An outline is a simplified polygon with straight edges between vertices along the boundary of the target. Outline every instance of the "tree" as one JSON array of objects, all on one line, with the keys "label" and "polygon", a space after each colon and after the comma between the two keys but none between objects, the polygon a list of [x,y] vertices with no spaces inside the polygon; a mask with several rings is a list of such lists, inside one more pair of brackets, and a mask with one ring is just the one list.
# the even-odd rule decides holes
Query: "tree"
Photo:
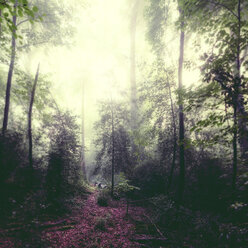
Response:
[{"label": "tree", "polygon": [[[182,79],[184,56],[184,38],[185,34],[184,29],[184,14],[182,9],[183,1],[178,1],[179,19],[180,40],[178,68],[178,91],[179,113],[179,139],[178,143],[179,147],[179,159],[180,173],[179,178],[178,197],[178,201],[181,202],[183,194],[185,181],[185,170],[184,147],[184,122],[183,103],[183,99],[182,95],[183,91]],[[149,24],[148,38],[152,45],[155,50],[155,53],[158,59],[162,61],[164,60],[162,52],[165,46],[162,41],[164,37],[165,33],[166,26],[166,22],[169,15],[168,12],[168,5],[164,1],[156,0],[151,0],[150,3],[150,9],[148,9],[147,18],[148,16]]]},{"label": "tree", "polygon": [[37,85],[39,74],[39,69],[40,65],[38,65],[37,70],[34,81],[33,88],[32,87],[30,102],[28,116],[28,130],[29,148],[29,165],[32,170],[33,167],[33,148],[32,131],[32,113],[35,96],[35,93]]},{"label": "tree", "polygon": [[[14,10],[10,13],[14,13],[13,18],[13,27],[11,47],[11,54],[8,77],[7,79],[5,107],[2,132],[4,133],[6,131],[8,124],[8,120],[12,80],[14,69],[17,51],[21,51],[23,49],[29,49],[34,46],[43,45],[49,42],[53,44],[58,45],[65,44],[62,40],[66,40],[66,37],[70,36],[73,31],[72,25],[61,25],[64,19],[59,17],[58,13],[63,11],[60,5],[54,1],[50,1],[45,3],[41,1],[37,0],[28,2],[25,0],[20,1],[16,0],[14,6]],[[17,28],[19,28],[22,26],[26,27],[22,33],[21,41],[17,45],[17,40],[18,36],[16,32]],[[41,22],[41,24],[34,29],[34,22]],[[45,16],[43,21],[44,14]]]},{"label": "tree", "polygon": [[16,25],[17,15],[16,17],[17,5],[18,1],[16,0],[14,4],[14,9],[13,22],[14,28],[12,36],[11,47],[11,56],[8,74],[6,90],[5,103],[4,114],[2,131],[3,135],[7,129],[8,121],[9,110],[10,100],[11,86],[12,82],[12,78],[14,67],[15,56],[16,50]]},{"label": "tree", "polygon": [[[150,139],[153,139],[153,143],[155,143],[155,147],[152,153],[157,153],[159,157],[159,162],[161,167],[166,170],[167,179],[168,181],[166,185],[168,192],[171,187],[173,177],[176,167],[178,139],[177,130],[178,122],[176,118],[178,111],[178,109],[174,102],[174,98],[176,95],[175,70],[174,68],[167,68],[164,62],[160,59],[154,63],[153,66],[149,66],[150,74],[146,77],[146,81],[141,84],[140,91],[141,106],[148,106],[142,109],[144,118],[144,125],[149,126],[151,122],[153,124],[151,128],[152,132],[149,132]],[[146,136],[146,142],[149,140]],[[148,145],[152,147],[152,144]]]},{"label": "tree", "polygon": [[29,17],[33,15],[35,9],[31,9],[29,4],[27,0],[16,0],[18,1],[13,0],[11,1],[1,1],[0,4],[0,35],[3,35],[3,33],[14,33],[15,30],[16,32],[17,27],[12,18],[12,21],[11,19],[11,15],[12,17],[16,14],[15,11],[15,4],[18,9],[18,13],[16,13],[20,16],[24,16]]},{"label": "tree", "polygon": [[[131,99],[131,119],[130,123],[131,125],[131,130],[133,133],[138,130],[137,129],[138,120],[137,116],[138,112],[137,107],[138,109],[137,102],[137,97],[136,76],[136,37],[137,19],[139,7],[141,3],[141,0],[137,0],[133,3],[130,22],[130,79]],[[132,153],[135,154],[136,150],[135,144],[133,140],[132,145]]]},{"label": "tree", "polygon": [[[205,35],[212,36],[212,39],[206,39],[209,44],[212,45],[212,52],[203,56],[205,63],[202,69],[204,76],[204,81],[209,83],[212,82],[219,84],[225,99],[227,106],[231,107],[233,111],[233,127],[232,131],[233,137],[232,143],[233,151],[233,188],[235,189],[237,169],[237,163],[238,151],[237,142],[239,141],[241,156],[247,161],[248,141],[248,129],[247,125],[248,115],[246,109],[247,88],[246,90],[247,79],[245,71],[248,65],[247,54],[247,44],[248,38],[246,30],[248,24],[247,15],[247,2],[242,0],[228,1],[220,1],[214,0],[209,2],[203,1],[193,1],[189,1],[189,4],[184,6],[185,16],[191,20],[188,24],[189,27],[201,32]],[[199,23],[197,28],[194,23]],[[195,6],[191,8],[194,4]]]},{"label": "tree", "polygon": [[87,180],[86,169],[85,152],[85,85],[83,81],[82,90],[82,123],[81,127],[82,137],[82,142],[81,159],[81,166],[84,179]]},{"label": "tree", "polygon": [[73,7],[71,3],[66,3],[66,1],[62,1],[58,2],[53,0],[49,1],[35,0],[31,0],[30,3],[38,8],[39,12],[37,12],[33,21],[37,20],[38,21],[35,26],[31,25],[25,18],[20,19],[17,25],[23,27],[23,31],[22,36],[23,36],[22,43],[17,48],[20,52],[30,50],[39,47],[45,46],[51,44],[54,46],[66,45],[70,45],[72,43],[72,39],[75,29],[73,25],[69,20],[71,20],[71,12],[69,7]]},{"label": "tree", "polygon": [[115,165],[115,130],[114,121],[114,117],[113,102],[111,98],[111,134],[112,138],[111,136],[112,142],[112,149],[111,158],[112,156],[111,163],[111,195],[113,198],[114,194],[114,181]]},{"label": "tree", "polygon": [[50,140],[50,150],[48,156],[49,160],[48,165],[46,180],[47,197],[48,203],[51,203],[55,210],[60,208],[65,205],[64,200],[66,198],[71,197],[74,192],[76,187],[80,182],[80,149],[81,147],[79,141],[79,127],[76,123],[76,117],[71,115],[69,112],[64,112],[58,111],[53,117],[53,121],[48,128],[49,128]]},{"label": "tree", "polygon": [[177,132],[175,116],[174,104],[173,102],[171,88],[170,83],[167,75],[167,85],[169,93],[169,95],[171,106],[171,113],[173,129],[173,139],[174,137],[173,146],[173,154],[171,168],[168,181],[168,192],[170,188],[171,187],[173,175],[175,168],[176,159],[177,145],[177,136],[176,132]]},{"label": "tree", "polygon": [[17,30],[17,17],[20,16],[22,17],[24,12],[28,19],[26,20],[30,20],[32,23],[32,19],[34,19],[34,13],[38,11],[37,7],[34,7],[31,11],[28,7],[27,9],[28,3],[26,0],[22,1],[15,0],[13,4],[12,24],[13,25],[8,27],[12,30],[11,43],[11,54],[9,68],[7,80],[6,90],[5,103],[4,114],[2,131],[3,135],[6,132],[8,124],[9,109],[10,101],[11,88],[12,84],[12,80],[15,62],[16,54],[16,41],[17,37],[18,37],[16,32]]},{"label": "tree", "polygon": [[185,182],[185,164],[184,151],[185,147],[184,142],[184,120],[183,103],[182,90],[183,92],[182,75],[183,71],[184,53],[184,35],[185,37],[184,30],[184,24],[183,15],[184,15],[181,9],[180,2],[179,4],[179,10],[180,18],[182,18],[180,25],[180,47],[179,51],[180,51],[179,57],[178,74],[178,86],[179,114],[179,158],[180,174],[179,178],[180,178],[179,182],[178,195],[178,201],[181,202],[183,197],[184,186]]},{"label": "tree", "polygon": [[119,172],[123,172],[128,175],[131,170],[130,166],[131,162],[130,157],[130,138],[128,132],[128,124],[129,120],[126,106],[122,103],[116,102],[112,100],[101,102],[99,106],[100,120],[95,123],[95,129],[97,132],[97,136],[94,141],[97,148],[96,159],[96,166],[94,174],[96,174],[102,171],[103,176],[111,181],[113,188],[114,184],[114,175]]}]

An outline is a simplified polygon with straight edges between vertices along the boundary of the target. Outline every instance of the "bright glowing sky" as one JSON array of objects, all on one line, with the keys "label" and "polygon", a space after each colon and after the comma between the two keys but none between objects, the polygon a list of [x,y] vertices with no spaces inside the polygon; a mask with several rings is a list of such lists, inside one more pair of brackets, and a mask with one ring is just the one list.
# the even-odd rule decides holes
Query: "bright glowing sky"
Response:
[{"label": "bright glowing sky", "polygon": [[[80,115],[81,111],[82,93],[82,83],[85,82],[85,91],[86,97],[85,102],[86,144],[88,144],[92,135],[92,125],[97,116],[96,111],[96,102],[103,97],[109,97],[114,82],[118,89],[128,88],[129,84],[129,60],[130,46],[129,29],[130,1],[126,0],[90,0],[86,8],[82,8],[82,4],[75,8],[72,21],[77,25],[77,31],[74,38],[75,43],[72,48],[63,47],[40,49],[34,49],[29,55],[24,56],[23,61],[26,68],[34,74],[38,62],[41,62],[41,72],[51,74],[54,95],[60,106],[68,108],[76,114]],[[145,24],[141,14],[138,19],[137,30],[137,65],[143,61],[148,61],[150,56],[149,47],[145,39]],[[178,59],[179,35],[174,39],[170,59],[176,64]],[[197,80],[198,73],[184,71],[184,82],[188,84]],[[138,71],[137,80],[142,79],[142,74]],[[83,2],[79,0],[74,0],[74,4]],[[190,59],[191,54],[187,55]]]}]

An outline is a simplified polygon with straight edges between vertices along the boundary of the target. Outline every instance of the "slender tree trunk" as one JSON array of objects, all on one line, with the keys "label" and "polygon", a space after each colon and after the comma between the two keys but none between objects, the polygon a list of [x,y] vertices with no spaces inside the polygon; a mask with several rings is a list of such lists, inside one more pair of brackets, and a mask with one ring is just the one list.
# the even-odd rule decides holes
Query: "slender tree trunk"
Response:
[{"label": "slender tree trunk", "polygon": [[[138,11],[141,0],[136,0],[134,3],[132,10],[131,16],[130,27],[130,78],[131,98],[131,131],[134,132],[137,130],[137,112],[138,114],[137,107],[137,98],[136,77],[136,28]],[[131,144],[132,148],[133,155],[136,151],[136,147],[133,139]]]},{"label": "slender tree trunk", "polygon": [[[184,146],[184,122],[183,103],[182,92],[183,88],[182,81],[183,66],[184,56],[184,32],[183,30],[184,24],[182,21],[181,25],[180,44],[179,66],[178,69],[178,79],[179,99],[179,160],[180,170],[179,179],[178,198],[178,202],[181,203],[183,199],[183,195],[185,183],[185,167]],[[180,14],[182,14],[180,10]]]},{"label": "slender tree trunk", "polygon": [[38,65],[36,74],[33,87],[32,89],[30,102],[28,116],[28,130],[29,148],[29,165],[32,170],[33,168],[33,150],[32,133],[32,113],[33,105],[35,97],[35,93],[37,85],[39,74],[39,66],[41,65]]},{"label": "slender tree trunk", "polygon": [[[234,105],[234,110],[233,119],[234,123],[233,138],[233,168],[232,183],[232,187],[235,192],[236,187],[236,183],[237,169],[237,112],[236,103]],[[236,102],[236,100],[234,101]]]},{"label": "slender tree trunk", "polygon": [[111,177],[112,175],[111,186],[111,195],[113,198],[114,188],[114,181],[115,165],[115,136],[114,131],[115,133],[114,125],[114,121],[113,104],[111,100],[111,118],[112,134],[112,170]]},{"label": "slender tree trunk", "polygon": [[85,152],[85,85],[83,82],[82,89],[82,131],[81,129],[82,133],[82,142],[81,159],[81,166],[84,179],[87,180],[86,169]]},{"label": "slender tree trunk", "polygon": [[[11,91],[12,79],[14,69],[16,50],[16,39],[15,34],[16,36],[16,30],[13,30],[11,45],[11,56],[8,74],[6,89],[5,104],[4,112],[3,123],[2,131],[3,135],[4,135],[7,129],[8,123],[9,108],[10,104]],[[16,26],[17,18],[16,13],[13,17],[13,22],[14,26]],[[17,0],[16,1],[14,5],[14,12],[16,12],[17,4]]]},{"label": "slender tree trunk", "polygon": [[[0,37],[2,34],[2,24],[0,22]],[[2,10],[0,8],[0,18],[2,18]]]},{"label": "slender tree trunk", "polygon": [[239,141],[241,153],[242,158],[248,161],[248,129],[247,125],[248,121],[248,114],[245,110],[244,103],[244,98],[242,94],[239,94],[238,99],[237,109],[238,121],[238,125]]},{"label": "slender tree trunk", "polygon": [[176,126],[175,115],[174,111],[173,102],[171,94],[171,90],[169,82],[168,83],[169,94],[171,105],[171,112],[173,124],[173,139],[174,137],[173,146],[173,152],[172,163],[170,172],[168,182],[167,191],[169,191],[172,183],[173,173],[174,173],[176,157],[177,143]]},{"label": "slender tree trunk", "polygon": [[238,124],[237,117],[237,107],[239,91],[241,86],[240,70],[241,66],[240,59],[240,39],[241,25],[240,6],[240,0],[239,0],[237,9],[238,15],[238,30],[237,37],[238,41],[237,44],[237,48],[236,67],[235,80],[234,85],[235,83],[234,90],[234,96],[232,100],[233,102],[233,127],[234,125],[233,134],[233,164],[232,183],[232,187],[234,192],[235,192],[236,186],[237,164],[237,137],[238,131],[237,122]]},{"label": "slender tree trunk", "polygon": [[[248,160],[248,129],[247,125],[248,121],[248,115],[245,109],[244,99],[243,95],[239,91],[236,104],[237,103],[235,107],[236,108],[237,116],[238,121],[237,122],[238,126],[239,140],[241,155],[243,158]],[[238,23],[238,31],[237,35],[238,41],[237,49],[236,68],[237,72],[236,73],[236,78],[237,82],[236,82],[238,90],[242,87],[241,84],[241,71],[240,73],[241,67],[241,57],[240,59],[241,49],[240,45],[241,41],[241,1],[239,0],[238,3],[237,11]]]}]

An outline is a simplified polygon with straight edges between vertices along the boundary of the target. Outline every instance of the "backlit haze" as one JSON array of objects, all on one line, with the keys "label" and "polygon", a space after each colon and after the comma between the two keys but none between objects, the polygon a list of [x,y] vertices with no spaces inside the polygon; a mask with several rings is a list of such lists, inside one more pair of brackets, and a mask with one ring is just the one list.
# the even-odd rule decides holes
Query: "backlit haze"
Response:
[{"label": "backlit haze", "polygon": [[[104,98],[110,98],[110,95],[118,97],[117,91],[129,90],[129,72],[130,64],[129,60],[130,48],[130,34],[129,30],[132,1],[128,0],[92,0],[88,1],[78,0],[74,0],[67,6],[71,7],[72,15],[71,23],[75,26],[76,30],[74,37],[70,37],[72,40],[72,46],[52,47],[35,48],[22,58],[24,68],[34,74],[38,63],[41,62],[41,73],[49,73],[51,76],[53,95],[60,107],[68,109],[74,114],[81,115],[82,97],[82,84],[85,83],[85,133],[86,145],[89,155],[94,149],[91,142],[91,138],[94,134],[93,125],[94,121],[97,120],[97,101]],[[152,60],[152,54],[145,35],[146,29],[146,24],[141,10],[138,17],[137,24],[136,47],[137,85],[144,77],[141,66],[145,62],[149,64]],[[178,61],[179,34],[174,27],[168,35],[172,40],[168,47],[168,63],[175,65]],[[184,83],[188,85],[197,81],[198,75],[198,71],[184,71]],[[186,53],[189,59],[194,56]]]}]

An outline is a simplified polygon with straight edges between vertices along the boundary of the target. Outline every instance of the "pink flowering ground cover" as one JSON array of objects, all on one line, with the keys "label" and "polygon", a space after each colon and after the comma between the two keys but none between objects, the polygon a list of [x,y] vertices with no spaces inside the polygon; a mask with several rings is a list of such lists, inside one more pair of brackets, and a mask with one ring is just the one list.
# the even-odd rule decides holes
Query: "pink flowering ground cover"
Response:
[{"label": "pink flowering ground cover", "polygon": [[[67,248],[71,247],[104,248],[137,248],[141,246],[138,243],[134,242],[135,236],[135,225],[132,219],[138,219],[142,217],[145,209],[135,206],[130,206],[129,213],[130,218],[126,218],[126,205],[124,201],[115,201],[107,207],[100,207],[97,203],[97,192],[95,192],[89,196],[84,205],[74,218],[74,223],[71,227],[68,220],[68,225],[64,226],[66,230],[62,230],[52,226],[39,232],[39,242],[44,245],[36,247]],[[23,247],[16,238],[2,238],[0,240],[0,247],[2,248],[9,247],[7,248],[16,247]],[[36,240],[32,241],[33,246],[28,247],[34,247]]]}]

